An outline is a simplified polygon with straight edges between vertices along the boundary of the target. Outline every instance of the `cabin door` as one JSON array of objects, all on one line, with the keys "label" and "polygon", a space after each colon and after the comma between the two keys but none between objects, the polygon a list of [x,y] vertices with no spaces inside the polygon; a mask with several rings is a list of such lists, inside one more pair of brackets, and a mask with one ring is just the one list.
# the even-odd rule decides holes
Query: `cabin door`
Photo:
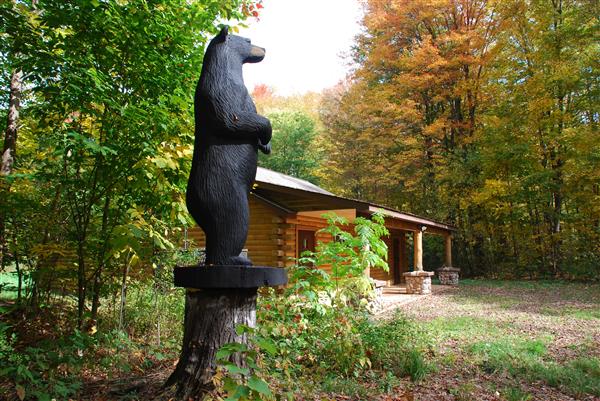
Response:
[{"label": "cabin door", "polygon": [[310,251],[315,252],[315,231],[305,230],[298,230],[298,237],[297,256],[300,257],[304,251]]},{"label": "cabin door", "polygon": [[401,280],[400,257],[400,238],[396,237],[392,237],[392,266],[389,267],[392,269],[393,277],[393,284],[400,284]]},{"label": "cabin door", "polygon": [[406,258],[407,254],[406,247],[406,240],[405,233],[402,232],[398,235],[392,237],[392,254],[390,260],[390,269],[392,274],[393,284],[400,284],[404,282],[404,278],[402,274],[406,272],[406,265],[407,267]]}]

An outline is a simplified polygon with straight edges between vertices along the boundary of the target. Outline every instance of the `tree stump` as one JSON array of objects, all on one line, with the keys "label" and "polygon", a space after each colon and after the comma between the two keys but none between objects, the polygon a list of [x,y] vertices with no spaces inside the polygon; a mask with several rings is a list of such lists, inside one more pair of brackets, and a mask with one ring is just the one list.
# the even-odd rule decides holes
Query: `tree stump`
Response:
[{"label": "tree stump", "polygon": [[[256,306],[257,288],[242,288],[238,289],[200,290],[187,290],[186,297],[183,344],[180,358],[175,370],[167,381],[166,386],[177,384],[176,394],[178,398],[186,400],[196,397],[210,390],[212,386],[212,380],[216,367],[215,357],[217,352],[224,344],[233,342],[246,343],[245,335],[238,336],[235,329],[237,325],[243,324],[253,328],[256,324]],[[240,366],[241,360],[232,361]]]},{"label": "tree stump", "polygon": [[[216,367],[216,353],[224,344],[235,342],[247,344],[246,334],[238,335],[235,327],[241,324],[251,327],[256,327],[256,303],[258,287],[282,285],[288,282],[286,269],[268,267],[226,266],[196,266],[192,267],[177,267],[174,272],[174,285],[187,288],[184,322],[184,332],[181,355],[175,370],[166,382],[165,387],[176,385],[176,397],[185,400],[198,398],[212,389],[212,380]],[[243,363],[239,355],[234,355],[232,362],[241,367]]]}]

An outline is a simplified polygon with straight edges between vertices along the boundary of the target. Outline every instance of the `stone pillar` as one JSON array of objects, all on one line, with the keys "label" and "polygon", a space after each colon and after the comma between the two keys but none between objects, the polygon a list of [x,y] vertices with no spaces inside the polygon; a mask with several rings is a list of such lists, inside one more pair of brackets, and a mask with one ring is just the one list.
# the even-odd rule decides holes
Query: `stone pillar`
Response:
[{"label": "stone pillar", "polygon": [[423,264],[423,230],[413,231],[414,264],[414,271],[405,273],[403,274],[406,284],[406,289],[408,294],[431,294],[431,277],[435,273],[424,271]]},{"label": "stone pillar", "polygon": [[403,274],[406,284],[406,288],[407,294],[421,294],[423,295],[431,293],[431,277],[435,273],[420,270],[422,271],[418,271],[408,272]]},{"label": "stone pillar", "polygon": [[448,235],[445,236],[445,266],[450,267],[452,266],[452,236],[448,234]]},{"label": "stone pillar", "polygon": [[413,237],[414,259],[414,271],[423,271],[423,248],[422,239],[423,235],[422,231],[418,230],[413,233]]},{"label": "stone pillar", "polygon": [[437,270],[439,280],[441,285],[458,285],[459,279],[459,275],[460,269],[452,266],[452,236],[449,234],[445,236],[445,261],[444,266]]},{"label": "stone pillar", "polygon": [[458,285],[459,281],[459,275],[460,269],[453,267],[445,266],[437,270],[439,280],[441,285]]}]

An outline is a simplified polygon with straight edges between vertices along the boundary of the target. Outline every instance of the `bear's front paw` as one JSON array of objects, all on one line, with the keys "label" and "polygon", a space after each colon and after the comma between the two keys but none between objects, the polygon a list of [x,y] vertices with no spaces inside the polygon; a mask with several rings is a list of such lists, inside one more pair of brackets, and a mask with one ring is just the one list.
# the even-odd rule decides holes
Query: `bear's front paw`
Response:
[{"label": "bear's front paw", "polygon": [[258,136],[259,139],[262,144],[266,144],[270,142],[272,137],[272,129],[269,119],[264,119],[266,120],[266,124],[265,129],[260,132]]},{"label": "bear's front paw", "polygon": [[258,147],[261,152],[268,155],[269,154],[271,153],[271,144],[270,142],[265,145],[259,142],[259,143]]},{"label": "bear's front paw", "polygon": [[223,265],[244,266],[251,266],[253,265],[250,259],[247,258],[242,256],[233,256],[235,257],[230,257],[226,259],[225,263],[223,263]]}]

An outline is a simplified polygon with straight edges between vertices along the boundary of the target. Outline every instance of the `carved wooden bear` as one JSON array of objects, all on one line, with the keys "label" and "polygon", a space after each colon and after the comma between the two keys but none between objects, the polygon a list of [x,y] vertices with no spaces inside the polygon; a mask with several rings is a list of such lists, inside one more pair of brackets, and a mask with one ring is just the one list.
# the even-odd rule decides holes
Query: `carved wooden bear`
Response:
[{"label": "carved wooden bear", "polygon": [[257,167],[258,149],[270,154],[271,125],[268,119],[257,114],[255,106],[243,82],[242,64],[262,61],[266,50],[251,44],[250,39],[228,34],[228,29],[224,28],[210,43],[205,54],[201,75],[195,93],[195,139],[193,159],[186,195],[187,208],[206,236],[206,265],[252,265],[251,260],[240,256],[247,237],[249,218],[248,195],[255,179]]}]

